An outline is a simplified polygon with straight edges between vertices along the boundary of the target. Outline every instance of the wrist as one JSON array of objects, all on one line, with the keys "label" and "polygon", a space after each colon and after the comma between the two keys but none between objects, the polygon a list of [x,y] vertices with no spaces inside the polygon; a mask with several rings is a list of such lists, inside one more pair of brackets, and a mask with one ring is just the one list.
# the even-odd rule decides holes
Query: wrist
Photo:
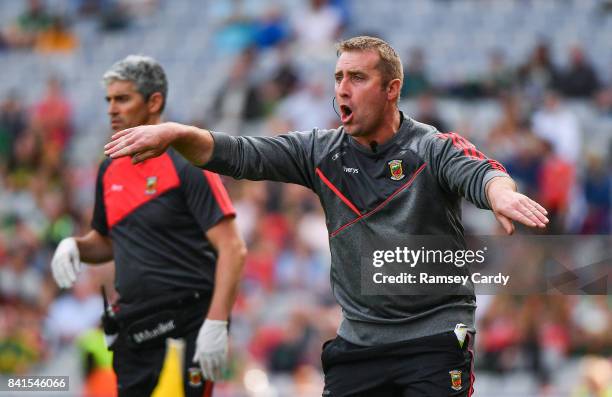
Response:
[{"label": "wrist", "polygon": [[485,194],[488,201],[492,209],[494,209],[494,202],[500,191],[505,191],[509,190],[515,192],[517,191],[517,186],[513,179],[507,176],[495,176],[486,183],[485,190]]},{"label": "wrist", "polygon": [[211,308],[210,308],[207,314],[206,319],[209,320],[219,321],[223,321],[227,322],[228,318],[229,318],[229,314],[227,311],[219,309]]},{"label": "wrist", "polygon": [[205,323],[216,326],[227,326],[228,322],[227,320],[223,320],[213,319],[209,317],[208,316],[205,320]]}]

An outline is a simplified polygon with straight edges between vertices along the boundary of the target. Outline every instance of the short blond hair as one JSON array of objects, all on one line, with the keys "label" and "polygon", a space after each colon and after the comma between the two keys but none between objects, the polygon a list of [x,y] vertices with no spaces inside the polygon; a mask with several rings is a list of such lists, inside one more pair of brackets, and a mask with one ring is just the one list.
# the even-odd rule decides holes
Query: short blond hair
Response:
[{"label": "short blond hair", "polygon": [[400,90],[403,83],[403,69],[401,59],[394,49],[386,42],[379,38],[368,36],[358,36],[339,42],[336,47],[337,49],[337,55],[340,56],[343,52],[372,50],[377,52],[380,58],[377,68],[381,73],[384,85],[388,84],[392,79],[400,79]]}]

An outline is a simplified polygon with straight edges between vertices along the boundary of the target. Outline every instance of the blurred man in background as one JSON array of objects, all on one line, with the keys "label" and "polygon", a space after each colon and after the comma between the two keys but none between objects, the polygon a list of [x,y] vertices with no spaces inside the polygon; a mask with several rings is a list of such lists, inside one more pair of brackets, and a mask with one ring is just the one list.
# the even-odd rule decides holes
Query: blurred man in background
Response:
[{"label": "blurred man in background", "polygon": [[[117,375],[119,396],[149,396],[157,383],[165,353],[165,338],[170,337],[186,339],[186,350],[184,367],[185,392],[187,396],[211,395],[212,383],[203,381],[201,377],[213,381],[220,378],[227,359],[228,319],[236,294],[246,249],[235,225],[235,212],[218,175],[193,167],[174,151],[136,166],[126,159],[102,161],[98,173],[92,230],[84,236],[66,238],[58,246],[51,265],[54,278],[61,288],[72,287],[83,262],[96,264],[115,259],[116,287],[120,297],[113,309],[105,308],[105,332],[115,336],[110,348],[114,353],[113,366]],[[161,66],[152,58],[132,55],[113,65],[103,76],[112,130],[118,131],[139,125],[160,123],[167,96],[167,79]]]},{"label": "blurred man in background", "polygon": [[459,202],[462,196],[484,209],[490,209],[509,235],[514,231],[513,220],[530,227],[545,228],[547,221],[546,210],[534,201],[516,191],[515,184],[498,162],[487,158],[465,139],[455,133],[441,134],[434,128],[407,117],[397,108],[403,79],[401,62],[395,50],[381,39],[363,36],[339,43],[335,74],[335,92],[343,126],[334,130],[317,129],[271,137],[236,137],[172,123],[132,128],[114,135],[105,152],[115,158],[130,156],[134,165],[161,154],[171,145],[192,163],[238,178],[257,180],[266,179],[300,184],[314,190],[325,210],[332,257],[331,279],[334,295],[344,311],[337,337],[324,345],[322,359],[325,381],[324,396],[469,396],[473,391],[472,355],[475,301],[473,285],[467,286],[456,295],[442,294],[433,287],[420,295],[382,293],[366,296],[361,292],[362,243],[382,244],[396,236],[432,235],[447,236],[453,247],[465,247]]}]

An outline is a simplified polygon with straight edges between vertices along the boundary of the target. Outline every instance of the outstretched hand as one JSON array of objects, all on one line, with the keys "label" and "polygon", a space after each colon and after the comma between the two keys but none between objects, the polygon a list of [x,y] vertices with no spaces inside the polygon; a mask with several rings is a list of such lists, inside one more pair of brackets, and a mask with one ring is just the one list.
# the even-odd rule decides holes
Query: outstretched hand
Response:
[{"label": "outstretched hand", "polygon": [[545,228],[549,221],[546,215],[548,214],[545,208],[535,201],[520,193],[514,191],[514,182],[509,178],[500,178],[492,179],[487,188],[487,195],[493,212],[497,220],[508,234],[513,234],[515,229],[513,221],[519,222],[527,226],[532,227]]},{"label": "outstretched hand", "polygon": [[105,154],[113,158],[117,158],[127,156],[131,156],[133,165],[139,163],[147,159],[159,156],[164,153],[176,137],[176,123],[163,123],[155,125],[144,125],[123,130],[116,133],[111,137],[111,142],[105,145]]}]

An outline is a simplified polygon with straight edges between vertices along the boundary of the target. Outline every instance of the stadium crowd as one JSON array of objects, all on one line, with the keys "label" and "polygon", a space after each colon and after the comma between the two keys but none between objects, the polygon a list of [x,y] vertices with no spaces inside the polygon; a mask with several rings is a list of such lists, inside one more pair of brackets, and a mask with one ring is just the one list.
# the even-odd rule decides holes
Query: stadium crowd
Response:
[{"label": "stadium crowd", "polygon": [[[534,44],[530,56],[517,64],[507,61],[501,49],[491,49],[487,73],[450,84],[430,77],[426,47],[414,47],[402,55],[405,71],[402,108],[413,110],[409,116],[437,127],[442,132],[456,131],[469,137],[481,150],[502,162],[524,191],[544,205],[552,216],[545,234],[610,234],[612,225],[612,69],[604,76],[595,69],[580,44],[568,50],[566,66],[554,64],[550,52],[551,39]],[[92,148],[90,167],[75,166],[68,159],[77,132],[74,120],[80,104],[70,102],[62,75],[52,75],[34,103],[23,100],[18,85],[0,99],[0,374],[24,374],[33,372],[67,346],[74,345],[85,332],[98,326],[102,305],[98,286],[104,282],[110,290],[112,267],[88,268],[72,291],[59,291],[50,277],[49,259],[61,238],[87,231],[92,212],[94,173],[103,148]],[[322,386],[319,353],[322,342],[334,336],[340,315],[329,288],[329,251],[323,213],[315,196],[299,186],[225,179],[225,183],[237,209],[239,225],[249,249],[241,291],[233,315],[231,380],[218,388],[216,395],[233,396],[262,387],[266,374],[279,390],[290,390],[293,396],[317,395]],[[250,134],[337,126],[339,122],[331,105],[331,77],[298,64],[296,58],[320,59],[334,54],[333,42],[354,30],[349,1],[311,0],[308,12],[296,19],[277,6],[254,18],[235,4],[211,6],[219,21],[214,31],[213,46],[234,60],[209,106],[190,120],[213,129]],[[502,375],[515,371],[532,373],[542,395],[555,395],[555,373],[570,357],[595,356],[584,360],[584,378],[572,389],[573,397],[602,396],[612,394],[612,321],[610,296],[480,296],[477,368]],[[115,29],[130,29],[129,19],[136,15],[160,12],[157,1],[142,1],[128,11],[121,6],[128,2],[74,0],[61,14],[52,14],[42,1],[25,2],[23,14],[9,26],[2,26],[0,59],[14,51],[67,52],[78,50],[79,40],[65,22],[94,15],[100,17],[103,35]],[[495,116],[482,131],[457,121],[447,105],[459,102],[478,107],[483,101],[495,107]],[[601,122],[594,124],[578,115],[584,107]],[[473,228],[468,221],[467,232],[493,234],[499,231]]]}]

